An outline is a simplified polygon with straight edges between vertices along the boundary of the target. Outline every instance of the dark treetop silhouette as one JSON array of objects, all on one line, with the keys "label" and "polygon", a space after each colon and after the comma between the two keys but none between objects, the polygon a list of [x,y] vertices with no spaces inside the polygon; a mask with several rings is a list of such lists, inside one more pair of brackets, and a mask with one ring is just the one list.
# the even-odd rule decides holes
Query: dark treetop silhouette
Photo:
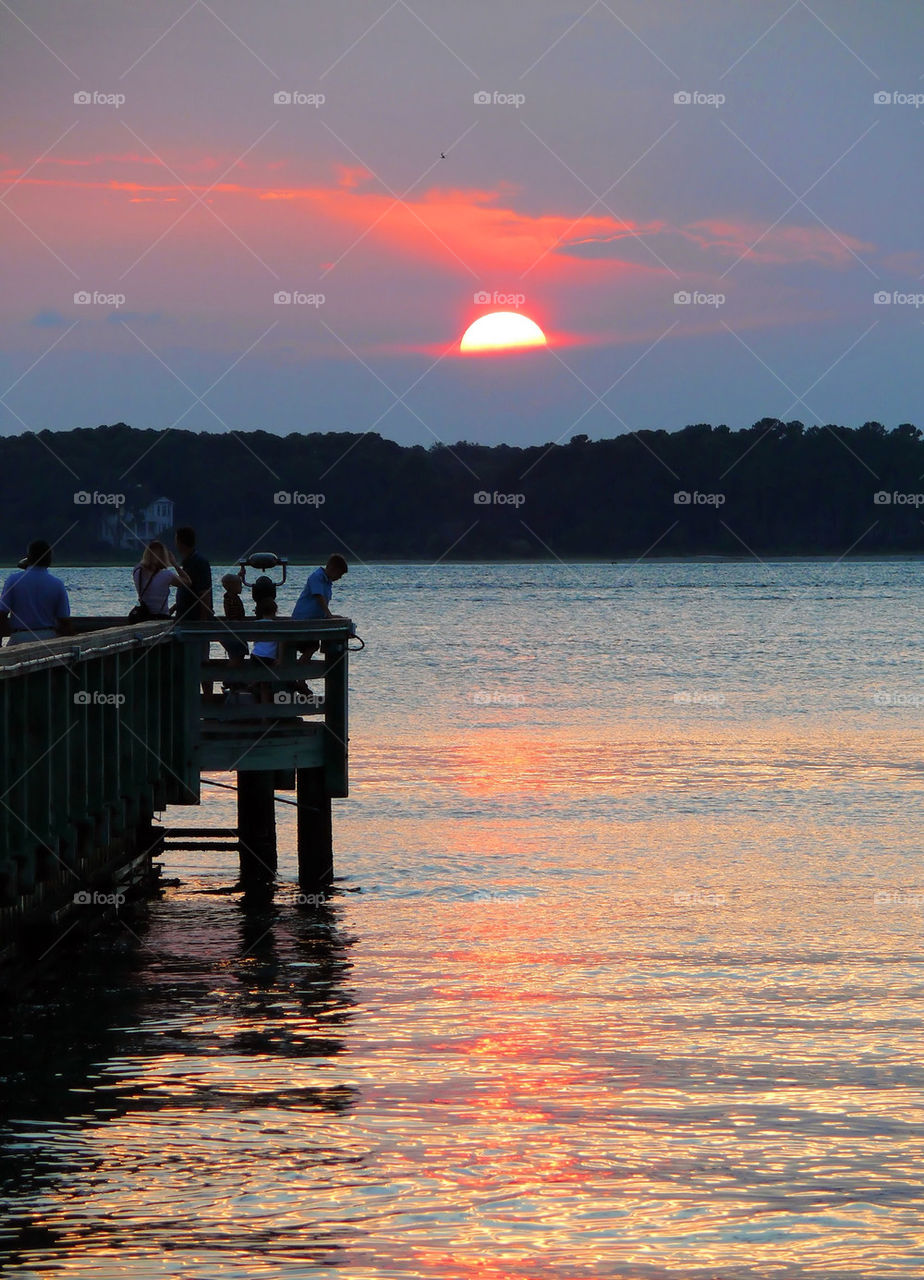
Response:
[{"label": "dark treetop silhouette", "polygon": [[101,538],[101,516],[114,509],[74,494],[123,495],[127,516],[162,493],[174,499],[176,519],[206,530],[213,558],[235,557],[272,527],[272,539],[294,560],[315,561],[338,543],[358,558],[461,559],[718,555],[917,553],[924,545],[924,479],[924,442],[917,427],[905,423],[890,431],[876,422],[855,429],[767,419],[741,431],[702,423],[674,431],[641,431],[595,442],[579,434],[567,442],[524,447],[466,444],[405,447],[372,433],[215,433],[138,431],[123,424],[63,432],[32,433],[0,439],[0,550],[8,563],[17,559],[39,516],[60,563],[80,559],[137,559],[137,548],[116,552]]}]

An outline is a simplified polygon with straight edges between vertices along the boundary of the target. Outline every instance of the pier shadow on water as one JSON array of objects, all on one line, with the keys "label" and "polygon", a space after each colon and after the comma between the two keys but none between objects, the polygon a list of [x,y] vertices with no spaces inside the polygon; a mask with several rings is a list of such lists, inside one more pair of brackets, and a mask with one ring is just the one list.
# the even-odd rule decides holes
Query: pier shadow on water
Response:
[{"label": "pier shadow on water", "polygon": [[328,1129],[353,1106],[357,1092],[325,1071],[343,1050],[341,1032],[351,1016],[349,941],[338,929],[336,905],[304,907],[256,903],[173,890],[110,924],[93,947],[58,948],[29,989],[5,998],[0,1046],[0,1258],[23,1276],[64,1268],[72,1275],[141,1266],[159,1253],[177,1251],[239,1262],[285,1243],[286,1254],[307,1262],[331,1261],[339,1246],[311,1221],[310,1206],[295,1224],[262,1213],[261,1179],[267,1175],[269,1146],[278,1178],[280,1153],[303,1179],[352,1157]]}]

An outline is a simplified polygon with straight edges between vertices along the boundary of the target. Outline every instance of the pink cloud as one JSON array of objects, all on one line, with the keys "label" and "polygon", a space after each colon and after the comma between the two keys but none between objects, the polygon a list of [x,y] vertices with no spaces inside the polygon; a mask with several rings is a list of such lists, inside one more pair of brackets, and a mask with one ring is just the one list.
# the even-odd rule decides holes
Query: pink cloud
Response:
[{"label": "pink cloud", "polygon": [[[507,278],[539,269],[544,277],[583,279],[591,272],[664,274],[666,268],[708,271],[742,256],[765,266],[812,262],[829,269],[850,266],[856,254],[870,253],[875,247],[845,232],[831,232],[819,224],[767,226],[747,218],[714,218],[672,227],[663,219],[628,224],[607,213],[574,217],[554,211],[522,212],[516,208],[516,192],[506,186],[503,190],[432,187],[401,202],[377,185],[373,175],[361,165],[335,165],[333,180],[309,185],[275,183],[279,162],[266,165],[261,173],[236,167],[235,181],[224,181],[212,187],[201,179],[203,171],[221,173],[223,160],[213,155],[183,159],[181,171],[200,175],[186,187],[162,171],[165,181],[153,182],[140,172],[133,181],[126,174],[134,165],[158,168],[161,162],[150,156],[128,153],[47,158],[42,166],[100,171],[97,177],[41,176],[41,167],[25,175],[19,187],[58,187],[122,193],[133,204],[175,201],[208,191],[210,200],[235,203],[235,216],[256,227],[265,220],[256,205],[247,210],[247,202],[305,204],[332,235],[324,237],[331,251],[339,238],[345,250],[353,239],[366,233],[370,244],[381,243],[415,261],[440,262],[450,271],[467,269],[470,274],[501,273]],[[117,165],[120,178],[107,176]]]},{"label": "pink cloud", "polygon": [[373,176],[371,172],[362,166],[351,166],[337,165],[336,170],[339,186],[350,189],[354,189],[372,180]]},{"label": "pink cloud", "polygon": [[[552,212],[534,214],[517,211],[510,191],[434,187],[401,201],[376,185],[373,175],[361,166],[336,166],[333,182],[292,185],[269,181],[224,181],[212,186],[200,178],[185,185],[162,170],[163,181],[153,181],[147,175],[128,176],[132,165],[156,166],[158,162],[147,156],[102,154],[55,161],[56,165],[73,169],[100,169],[99,175],[71,176],[37,169],[25,175],[18,187],[122,194],[132,205],[191,198],[190,192],[226,203],[234,201],[234,214],[242,226],[265,223],[265,215],[249,202],[305,204],[333,235],[325,238],[333,251],[339,239],[343,249],[366,231],[370,244],[384,243],[393,251],[425,264],[440,261],[450,270],[467,270],[474,275],[498,270],[508,277],[542,264],[544,274],[583,276],[583,266],[554,255],[561,242],[578,231],[585,236],[600,239],[626,229],[611,217],[575,217]],[[220,172],[219,161],[210,156],[176,170],[182,174],[207,169]],[[113,179],[106,172],[118,164],[121,176]],[[628,264],[622,270],[640,270]]]}]

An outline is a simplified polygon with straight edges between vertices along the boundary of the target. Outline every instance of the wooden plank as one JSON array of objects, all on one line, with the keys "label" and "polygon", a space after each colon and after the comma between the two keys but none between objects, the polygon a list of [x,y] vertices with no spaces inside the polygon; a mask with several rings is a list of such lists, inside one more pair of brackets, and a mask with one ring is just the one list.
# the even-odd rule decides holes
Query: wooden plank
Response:
[{"label": "wooden plank", "polygon": [[324,714],[323,700],[320,705],[302,702],[257,703],[233,704],[208,703],[203,707],[202,720],[204,728],[213,722],[226,722],[230,721],[245,722],[271,723],[278,720],[298,719],[304,716],[319,716]]},{"label": "wooden plank", "polygon": [[175,624],[174,631],[178,638],[192,638],[209,639],[218,642],[229,637],[270,639],[278,637],[297,643],[314,637],[320,640],[346,641],[352,634],[352,623],[350,619],[320,620],[301,620],[278,617],[274,619],[247,619],[242,622],[232,622],[222,619],[203,621],[183,621]]},{"label": "wooden plank", "polygon": [[271,733],[259,738],[227,736],[219,738],[203,738],[200,753],[203,771],[247,771],[253,769],[265,769],[318,768],[324,765],[324,739],[322,733],[307,735],[274,737]]},{"label": "wooden plank", "polygon": [[[12,753],[8,749],[0,752],[0,827],[0,904],[14,900],[16,896],[17,865],[12,853],[11,822],[12,811],[8,802],[10,787],[15,776],[12,772],[13,764]],[[10,703],[16,692],[14,681],[0,682],[0,741],[8,746],[13,742],[10,729]]]},{"label": "wooden plank", "polygon": [[334,797],[347,797],[348,790],[348,645],[344,642],[329,646],[329,658],[331,665],[325,684],[325,729],[326,733],[325,778],[328,795]]},{"label": "wooden plank", "polygon": [[222,841],[193,841],[180,839],[175,841],[165,840],[163,846],[165,851],[181,849],[188,852],[204,851],[237,852],[239,848],[239,843],[238,839]]},{"label": "wooden plank", "polygon": [[[212,659],[202,663],[202,679],[210,679],[228,684],[249,684],[261,679],[261,669],[265,680],[267,668],[260,668],[249,659],[246,659],[243,666],[232,666],[227,659]],[[329,665],[325,662],[313,660],[306,663],[289,662],[279,664],[271,668],[273,678],[283,681],[293,681],[322,680]]]},{"label": "wooden plank", "polygon": [[165,827],[161,829],[165,839],[171,839],[185,837],[207,836],[213,838],[237,838],[237,828],[227,828]]},{"label": "wooden plank", "polygon": [[167,643],[174,632],[173,624],[165,622],[154,622],[131,626],[118,626],[99,630],[90,634],[4,646],[0,651],[0,678],[16,677],[26,671],[48,666],[73,665],[90,656],[100,656],[121,650],[140,649],[149,645]]},{"label": "wooden plank", "polygon": [[169,669],[163,674],[163,697],[170,700],[169,749],[162,758],[166,780],[168,802],[172,804],[199,804],[199,771],[198,752],[200,733],[199,704],[199,646],[191,644],[170,644],[169,649]]},{"label": "wooden plank", "polygon": [[240,744],[230,740],[219,744],[210,743],[203,751],[203,756],[209,769],[230,772],[246,772],[254,769],[272,771],[285,767],[308,768],[319,767],[323,762],[323,750],[316,740],[308,740],[305,745],[297,747],[284,744],[275,745],[264,740],[256,744],[248,742]]}]

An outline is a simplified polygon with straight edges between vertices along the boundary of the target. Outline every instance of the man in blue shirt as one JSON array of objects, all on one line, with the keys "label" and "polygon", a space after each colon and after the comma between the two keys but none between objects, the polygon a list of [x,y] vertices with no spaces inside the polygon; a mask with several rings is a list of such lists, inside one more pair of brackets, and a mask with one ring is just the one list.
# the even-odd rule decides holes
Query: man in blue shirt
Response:
[{"label": "man in blue shirt", "polygon": [[53,559],[50,545],[42,539],[31,542],[21,568],[8,576],[0,594],[0,635],[11,633],[10,644],[53,638],[70,633],[70,611],[68,595],[63,581],[48,571]]},{"label": "man in blue shirt", "polygon": [[[338,554],[332,554],[329,558],[325,566],[315,569],[309,576],[292,612],[292,618],[297,620],[334,619],[341,617],[332,613],[329,606],[332,596],[332,585],[348,572],[348,566],[344,557]],[[300,650],[301,661],[309,658],[317,646]]]},{"label": "man in blue shirt", "polygon": [[332,584],[344,576],[348,571],[348,564],[341,555],[335,554],[330,556],[325,566],[315,569],[309,576],[292,612],[292,618],[304,620],[339,617],[332,614],[329,607],[332,596]]}]

